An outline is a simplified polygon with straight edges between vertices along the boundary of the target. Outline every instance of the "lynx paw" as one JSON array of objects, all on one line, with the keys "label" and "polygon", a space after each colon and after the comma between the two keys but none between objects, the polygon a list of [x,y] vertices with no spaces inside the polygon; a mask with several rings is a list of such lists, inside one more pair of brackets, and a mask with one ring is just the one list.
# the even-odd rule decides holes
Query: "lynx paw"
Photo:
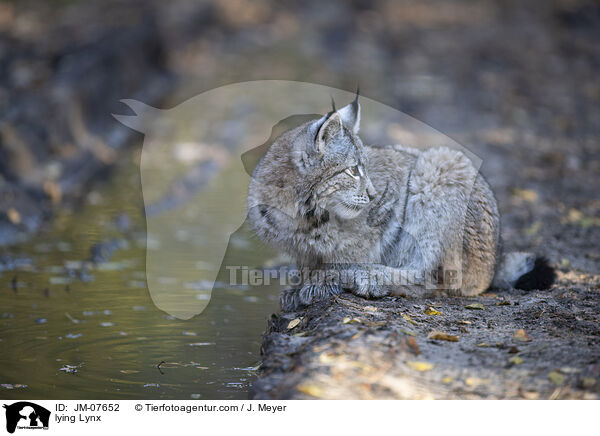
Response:
[{"label": "lynx paw", "polygon": [[390,294],[389,288],[385,286],[369,283],[365,284],[357,285],[351,289],[351,292],[359,296],[369,298],[377,298],[385,296]]},{"label": "lynx paw", "polygon": [[294,311],[307,306],[314,302],[324,300],[334,295],[338,295],[343,291],[339,286],[331,284],[314,284],[308,283],[303,285],[301,289],[288,289],[282,292],[280,299],[280,304],[282,311],[287,312]]},{"label": "lynx paw", "polygon": [[290,312],[294,311],[298,309],[302,306],[300,302],[299,295],[299,289],[295,289],[287,289],[282,292],[280,296],[280,307],[283,312]]}]

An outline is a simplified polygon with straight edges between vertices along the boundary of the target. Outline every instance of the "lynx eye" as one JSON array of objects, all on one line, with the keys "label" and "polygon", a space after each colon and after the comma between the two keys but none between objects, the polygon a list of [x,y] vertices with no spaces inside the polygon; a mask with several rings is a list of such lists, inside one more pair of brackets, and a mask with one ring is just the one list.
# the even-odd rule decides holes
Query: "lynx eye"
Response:
[{"label": "lynx eye", "polygon": [[361,176],[362,170],[361,172],[358,166],[353,166],[355,167],[347,168],[345,171],[347,174],[354,178],[358,178]]}]

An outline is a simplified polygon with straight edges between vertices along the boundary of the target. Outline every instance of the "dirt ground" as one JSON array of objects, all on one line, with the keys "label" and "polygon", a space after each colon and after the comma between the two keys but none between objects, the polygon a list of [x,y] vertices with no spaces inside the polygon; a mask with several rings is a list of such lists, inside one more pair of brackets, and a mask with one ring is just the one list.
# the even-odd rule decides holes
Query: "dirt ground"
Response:
[{"label": "dirt ground", "polygon": [[337,298],[331,304],[323,303],[297,313],[273,315],[264,338],[262,376],[253,386],[253,399],[290,399],[313,398],[340,399],[598,399],[600,392],[600,276],[565,273],[560,275],[560,283],[550,291],[529,293],[514,291],[469,298],[453,298],[411,299],[392,297],[368,301],[349,294]]}]

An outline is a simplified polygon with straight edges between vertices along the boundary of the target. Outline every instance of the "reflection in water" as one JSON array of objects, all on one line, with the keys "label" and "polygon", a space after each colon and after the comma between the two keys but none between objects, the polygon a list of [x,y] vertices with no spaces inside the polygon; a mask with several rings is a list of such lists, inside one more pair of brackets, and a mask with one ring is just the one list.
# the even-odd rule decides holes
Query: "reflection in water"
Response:
[{"label": "reflection in water", "polygon": [[[222,283],[214,288],[210,304],[201,315],[185,321],[176,319],[157,309],[150,298],[145,281],[145,225],[138,167],[124,164],[111,179],[109,185],[88,195],[87,202],[73,211],[61,211],[53,223],[53,228],[28,244],[5,250],[0,259],[0,387],[2,397],[9,398],[88,399],[130,398],[227,399],[246,398],[259,360],[260,339],[268,315],[277,309],[278,289],[257,289],[229,288]],[[258,266],[268,259],[264,248],[256,249],[256,240],[243,228],[237,232],[227,251],[227,263]],[[188,283],[191,288],[202,284]],[[167,282],[175,277],[163,277]]]}]

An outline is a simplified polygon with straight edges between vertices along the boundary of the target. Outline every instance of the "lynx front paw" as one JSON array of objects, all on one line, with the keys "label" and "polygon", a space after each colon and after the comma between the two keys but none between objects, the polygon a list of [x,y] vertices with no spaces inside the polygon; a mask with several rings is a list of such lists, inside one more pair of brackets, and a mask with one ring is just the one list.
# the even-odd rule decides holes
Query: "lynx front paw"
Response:
[{"label": "lynx front paw", "polygon": [[356,295],[368,298],[379,298],[390,294],[389,287],[371,283],[366,283],[364,284],[357,284],[349,290]]},{"label": "lynx front paw", "polygon": [[302,307],[299,296],[299,289],[286,289],[281,293],[280,298],[280,307],[283,312],[292,312],[297,310]]},{"label": "lynx front paw", "polygon": [[338,285],[334,284],[321,284],[305,283],[299,292],[299,296],[300,300],[303,305],[308,305],[316,301],[324,300],[334,295],[341,294],[342,290]]},{"label": "lynx front paw", "polygon": [[294,311],[304,307],[308,306],[314,302],[325,300],[334,295],[338,295],[343,291],[342,288],[334,284],[318,284],[306,283],[299,289],[288,289],[282,292],[280,299],[280,304],[282,311],[287,312]]}]

